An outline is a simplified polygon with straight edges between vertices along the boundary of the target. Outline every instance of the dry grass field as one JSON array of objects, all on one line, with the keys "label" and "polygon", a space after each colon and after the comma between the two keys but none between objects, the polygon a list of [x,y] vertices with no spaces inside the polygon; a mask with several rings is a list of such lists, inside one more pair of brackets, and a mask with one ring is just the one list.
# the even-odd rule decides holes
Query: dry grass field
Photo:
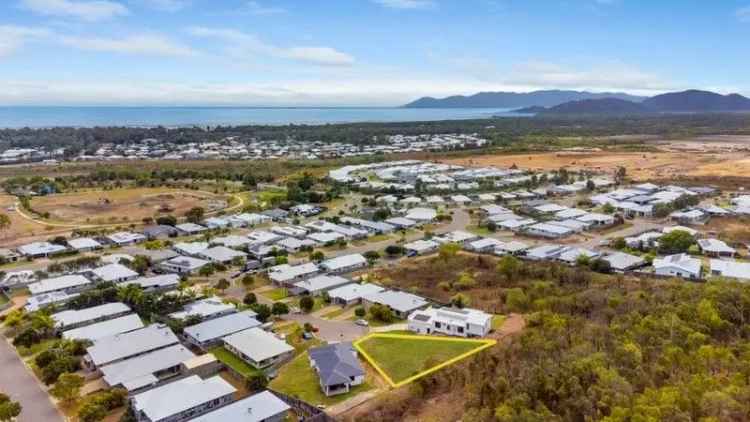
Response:
[{"label": "dry grass field", "polygon": [[209,211],[226,207],[226,197],[205,192],[186,191],[163,188],[137,188],[106,191],[91,191],[54,195],[35,198],[31,201],[32,208],[39,213],[49,213],[51,221],[69,224],[110,224],[132,222],[139,222],[146,217],[153,217],[162,214],[168,214],[180,216],[193,207],[200,206]]},{"label": "dry grass field", "polygon": [[4,213],[10,218],[11,224],[8,229],[0,233],[0,245],[7,246],[13,246],[31,241],[38,237],[46,237],[53,233],[57,233],[57,231],[52,230],[46,226],[27,219],[14,210],[14,205],[17,200],[16,197],[8,195],[0,195],[0,212]]}]

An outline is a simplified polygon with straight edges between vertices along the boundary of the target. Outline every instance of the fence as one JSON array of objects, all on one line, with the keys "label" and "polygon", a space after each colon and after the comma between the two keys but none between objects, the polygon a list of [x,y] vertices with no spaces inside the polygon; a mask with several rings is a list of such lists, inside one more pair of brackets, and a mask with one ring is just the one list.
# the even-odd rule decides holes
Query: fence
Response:
[{"label": "fence", "polygon": [[300,399],[270,389],[268,390],[286,403],[300,416],[302,416],[304,421],[309,422],[335,422],[335,419],[328,415],[322,410]]}]

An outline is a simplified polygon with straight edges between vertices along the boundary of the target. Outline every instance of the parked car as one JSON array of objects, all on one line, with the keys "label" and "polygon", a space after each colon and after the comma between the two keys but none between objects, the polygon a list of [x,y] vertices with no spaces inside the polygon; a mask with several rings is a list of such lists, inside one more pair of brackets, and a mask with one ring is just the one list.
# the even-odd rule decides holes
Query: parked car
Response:
[{"label": "parked car", "polygon": [[369,326],[369,322],[367,320],[361,319],[359,319],[355,321],[355,324],[361,326],[365,327]]}]

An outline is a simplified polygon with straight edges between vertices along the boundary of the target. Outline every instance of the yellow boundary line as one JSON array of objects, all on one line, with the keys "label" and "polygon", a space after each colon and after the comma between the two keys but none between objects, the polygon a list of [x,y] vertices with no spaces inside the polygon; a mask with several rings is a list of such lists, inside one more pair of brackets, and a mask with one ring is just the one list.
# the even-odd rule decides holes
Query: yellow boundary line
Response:
[{"label": "yellow boundary line", "polygon": [[[496,344],[496,340],[488,339],[483,340],[445,337],[439,337],[399,334],[377,333],[372,333],[354,342],[353,345],[357,350],[365,359],[392,387],[397,388],[410,383],[418,379],[428,375],[484,350]],[[448,360],[399,382],[395,383],[392,379],[361,346],[361,343],[373,338],[388,338],[408,340],[432,341],[460,342],[477,344],[481,346]]]}]

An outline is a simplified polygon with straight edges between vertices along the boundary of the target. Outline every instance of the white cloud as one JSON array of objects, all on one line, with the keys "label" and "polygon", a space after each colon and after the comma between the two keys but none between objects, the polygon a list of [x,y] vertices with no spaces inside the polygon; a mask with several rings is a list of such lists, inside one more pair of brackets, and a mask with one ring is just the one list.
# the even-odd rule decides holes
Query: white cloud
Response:
[{"label": "white cloud", "polygon": [[91,0],[87,1],[69,0],[21,0],[21,6],[26,9],[38,14],[50,16],[72,17],[92,22],[109,19],[114,17],[126,15],[129,13],[128,9],[120,3],[108,0]]},{"label": "white cloud", "polygon": [[735,13],[736,17],[742,22],[750,22],[750,6],[748,6],[737,9]]},{"label": "white cloud", "polygon": [[140,0],[148,6],[154,9],[169,12],[176,12],[181,10],[188,6],[189,2],[188,0]]},{"label": "white cloud", "polygon": [[195,27],[187,29],[190,34],[197,37],[216,39],[226,43],[225,52],[236,59],[251,59],[255,55],[259,55],[284,59],[290,59],[325,66],[350,66],[356,61],[352,56],[330,47],[318,46],[279,47],[262,41],[256,36],[232,29]]},{"label": "white cloud", "polygon": [[242,10],[253,15],[257,15],[262,16],[269,15],[282,14],[287,12],[285,8],[274,6],[268,6],[264,5],[257,1],[247,1],[244,6]]},{"label": "white cloud", "polygon": [[11,54],[22,48],[27,41],[46,37],[50,35],[50,31],[44,28],[29,27],[10,25],[0,25],[0,58]]},{"label": "white cloud", "polygon": [[384,7],[395,9],[428,9],[433,7],[436,5],[434,1],[430,0],[372,0],[373,2],[378,4]]},{"label": "white cloud", "polygon": [[189,47],[158,35],[134,35],[119,39],[111,38],[81,37],[64,36],[59,39],[63,44],[77,49],[104,52],[141,55],[161,56],[184,57],[193,56],[198,54],[196,51]]}]

